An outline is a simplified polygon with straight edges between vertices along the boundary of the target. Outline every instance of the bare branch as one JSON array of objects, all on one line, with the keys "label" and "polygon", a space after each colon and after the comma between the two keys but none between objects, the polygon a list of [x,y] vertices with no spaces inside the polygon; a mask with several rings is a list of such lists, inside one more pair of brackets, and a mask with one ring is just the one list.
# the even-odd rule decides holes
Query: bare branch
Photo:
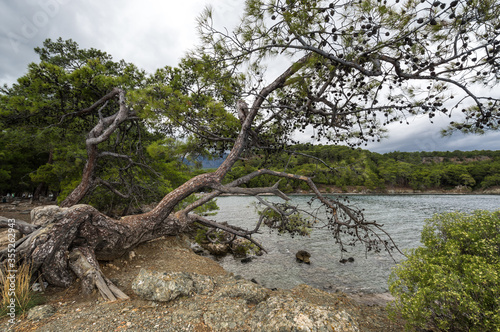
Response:
[{"label": "bare branch", "polygon": [[218,184],[212,184],[210,187],[223,193],[241,194],[255,196],[261,194],[273,194],[285,200],[289,200],[291,199],[277,188],[278,182],[275,186],[271,187],[246,188],[225,186]]},{"label": "bare branch", "polygon": [[104,151],[99,153],[99,157],[111,157],[124,159],[129,161],[129,164],[124,168],[121,170],[125,170],[135,165],[135,166],[139,166],[143,168],[147,169],[157,176],[158,176],[162,175],[160,174],[154,170],[151,166],[141,163],[134,161],[130,156],[122,154],[120,154],[108,151]]}]

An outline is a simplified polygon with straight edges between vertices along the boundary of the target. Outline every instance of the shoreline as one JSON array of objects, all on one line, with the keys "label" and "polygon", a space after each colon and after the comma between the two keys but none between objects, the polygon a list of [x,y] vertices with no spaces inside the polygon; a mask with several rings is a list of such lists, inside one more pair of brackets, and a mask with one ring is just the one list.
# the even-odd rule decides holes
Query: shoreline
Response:
[{"label": "shoreline", "polygon": [[[450,192],[397,192],[393,193],[381,192],[321,192],[321,194],[326,195],[342,195],[371,196],[369,195],[378,196],[403,196],[416,195],[420,196],[431,195],[458,195],[464,196],[469,195],[474,196],[489,195],[500,195],[500,192],[468,192],[464,193]],[[288,196],[312,196],[315,194],[312,192],[295,192],[291,193],[284,193]],[[231,194],[226,193],[219,195],[219,197],[242,196],[251,196],[253,195],[241,194]],[[275,196],[277,195],[271,194],[259,194],[259,196]]]},{"label": "shoreline", "polygon": [[[318,187],[319,191],[323,194],[359,195],[500,195],[500,187],[494,187],[483,189],[472,190],[471,188],[463,186],[459,186],[449,189],[414,189],[410,187],[393,187],[381,189],[370,189],[363,186],[348,186],[342,190],[342,188],[331,186],[323,186],[319,185]],[[292,194],[300,194],[309,193],[313,194],[311,190],[303,191],[299,190]]]},{"label": "shoreline", "polygon": [[[253,325],[246,323],[252,319],[277,308],[283,313],[296,319],[305,317],[312,321],[322,317],[314,313],[318,312],[332,316],[340,313],[347,314],[346,319],[359,327],[358,331],[373,332],[378,331],[391,332],[402,331],[402,320],[393,321],[389,320],[385,305],[392,299],[386,294],[353,294],[342,292],[330,292],[302,284],[290,289],[270,289],[228,272],[211,258],[197,255],[191,250],[188,235],[161,238],[145,243],[134,249],[135,254],[102,264],[103,272],[131,297],[128,301],[105,302],[95,293],[88,296],[81,295],[79,284],[75,283],[66,290],[51,286],[45,293],[46,303],[37,308],[50,308],[49,315],[30,318],[26,316],[20,317],[12,327],[13,331],[41,330],[46,331],[71,329],[81,331],[90,329],[98,331],[125,329],[151,331],[161,329],[167,331],[227,331],[224,324],[234,321],[239,331],[252,331]],[[163,273],[202,274],[206,280],[213,280],[213,291],[195,293],[165,302],[150,301],[142,298],[132,291],[131,284],[142,268]],[[268,294],[257,303],[246,303],[246,299],[253,299],[255,294]],[[358,330],[349,328],[345,329],[339,328],[338,331]],[[275,317],[276,323],[281,323],[280,317]],[[232,311],[235,307],[239,308],[238,314]],[[190,325],[192,329],[183,329]],[[301,310],[298,314],[296,305]],[[5,324],[5,318],[0,323]]]}]

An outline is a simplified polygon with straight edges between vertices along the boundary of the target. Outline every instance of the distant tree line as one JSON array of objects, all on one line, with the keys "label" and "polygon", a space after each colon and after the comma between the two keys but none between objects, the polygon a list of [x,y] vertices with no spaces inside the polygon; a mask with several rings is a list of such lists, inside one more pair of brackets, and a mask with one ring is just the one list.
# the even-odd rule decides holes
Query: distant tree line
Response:
[{"label": "distant tree line", "polygon": [[[312,177],[317,184],[338,187],[345,191],[350,186],[363,186],[370,190],[381,191],[393,188],[404,187],[416,190],[443,189],[452,189],[460,185],[475,190],[489,188],[495,186],[500,186],[500,151],[483,150],[479,151],[427,152],[394,152],[382,154],[360,149],[354,149],[344,146],[302,144],[294,146],[293,151],[286,151],[270,156],[262,155],[243,159],[233,169],[228,180],[239,177],[243,174],[264,167],[277,170],[287,164],[287,172]],[[301,188],[302,184],[298,181],[291,180],[280,184],[281,189],[290,192]],[[272,185],[273,179],[264,177],[260,177],[250,181],[249,186],[259,186]]]}]

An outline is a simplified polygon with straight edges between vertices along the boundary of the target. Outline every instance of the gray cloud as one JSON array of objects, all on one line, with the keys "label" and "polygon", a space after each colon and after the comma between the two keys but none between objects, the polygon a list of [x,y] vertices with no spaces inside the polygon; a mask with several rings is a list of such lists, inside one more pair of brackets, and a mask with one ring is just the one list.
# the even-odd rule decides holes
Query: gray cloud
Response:
[{"label": "gray cloud", "polygon": [[450,136],[442,136],[441,131],[446,128],[450,120],[446,117],[442,116],[437,118],[431,123],[428,118],[422,117],[410,120],[410,124],[392,124],[388,126],[388,137],[379,143],[369,143],[366,148],[375,152],[384,153],[394,151],[405,151],[409,152],[418,151],[449,151],[460,150],[464,151],[477,150],[498,150],[500,147],[500,132],[488,132],[483,135],[474,135],[470,134],[466,135],[459,132],[454,133]]},{"label": "gray cloud", "polygon": [[73,38],[75,41],[80,36],[78,27],[74,23],[78,8],[75,4],[67,0],[23,0],[25,1],[5,2],[0,3],[0,20],[2,24],[0,32],[0,52],[1,56],[0,67],[0,78],[1,82],[10,84],[25,73],[28,64],[38,59],[33,49],[38,46],[42,45],[43,41],[47,38],[57,39],[59,37]]},{"label": "gray cloud", "polygon": [[[95,0],[21,0],[0,2],[0,83],[13,84],[15,79],[25,74],[28,63],[39,61],[33,49],[42,45],[45,39],[50,38],[54,40],[60,37],[64,39],[73,39],[83,48],[96,48],[107,52],[113,56],[115,60],[123,59],[151,72],[166,65],[175,65],[188,49],[193,47],[197,41],[196,26],[196,18],[209,1],[205,0],[193,0],[178,2],[152,0],[111,2]],[[241,1],[219,0],[216,7],[219,12],[214,18],[222,22],[225,14],[225,22],[238,19],[237,13],[227,14],[241,7]]]}]

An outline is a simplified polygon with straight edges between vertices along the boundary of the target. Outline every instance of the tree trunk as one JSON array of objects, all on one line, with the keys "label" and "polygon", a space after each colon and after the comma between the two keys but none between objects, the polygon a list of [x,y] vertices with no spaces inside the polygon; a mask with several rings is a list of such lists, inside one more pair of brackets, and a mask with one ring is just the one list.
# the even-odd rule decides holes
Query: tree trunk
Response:
[{"label": "tree trunk", "polygon": [[39,183],[35,190],[33,194],[33,200],[36,201],[40,200],[41,193],[47,190],[47,184],[44,182],[40,182],[42,183]]},{"label": "tree trunk", "polygon": [[[82,291],[87,294],[97,287],[103,296],[109,300],[127,297],[103,275],[98,264],[98,260],[110,260],[118,258],[139,244],[152,239],[167,235],[176,235],[185,230],[186,225],[173,218],[165,218],[158,222],[154,214],[146,214],[118,219],[113,219],[101,213],[90,205],[76,205],[70,208],[42,207],[38,209],[52,209],[51,216],[47,223],[36,229],[27,227],[19,229],[27,235],[16,243],[16,253],[27,261],[32,261],[33,271],[40,270],[44,279],[50,284],[61,287],[68,287],[75,281],[75,274],[82,282]],[[0,254],[2,260],[6,258],[8,250],[4,249]]]}]

